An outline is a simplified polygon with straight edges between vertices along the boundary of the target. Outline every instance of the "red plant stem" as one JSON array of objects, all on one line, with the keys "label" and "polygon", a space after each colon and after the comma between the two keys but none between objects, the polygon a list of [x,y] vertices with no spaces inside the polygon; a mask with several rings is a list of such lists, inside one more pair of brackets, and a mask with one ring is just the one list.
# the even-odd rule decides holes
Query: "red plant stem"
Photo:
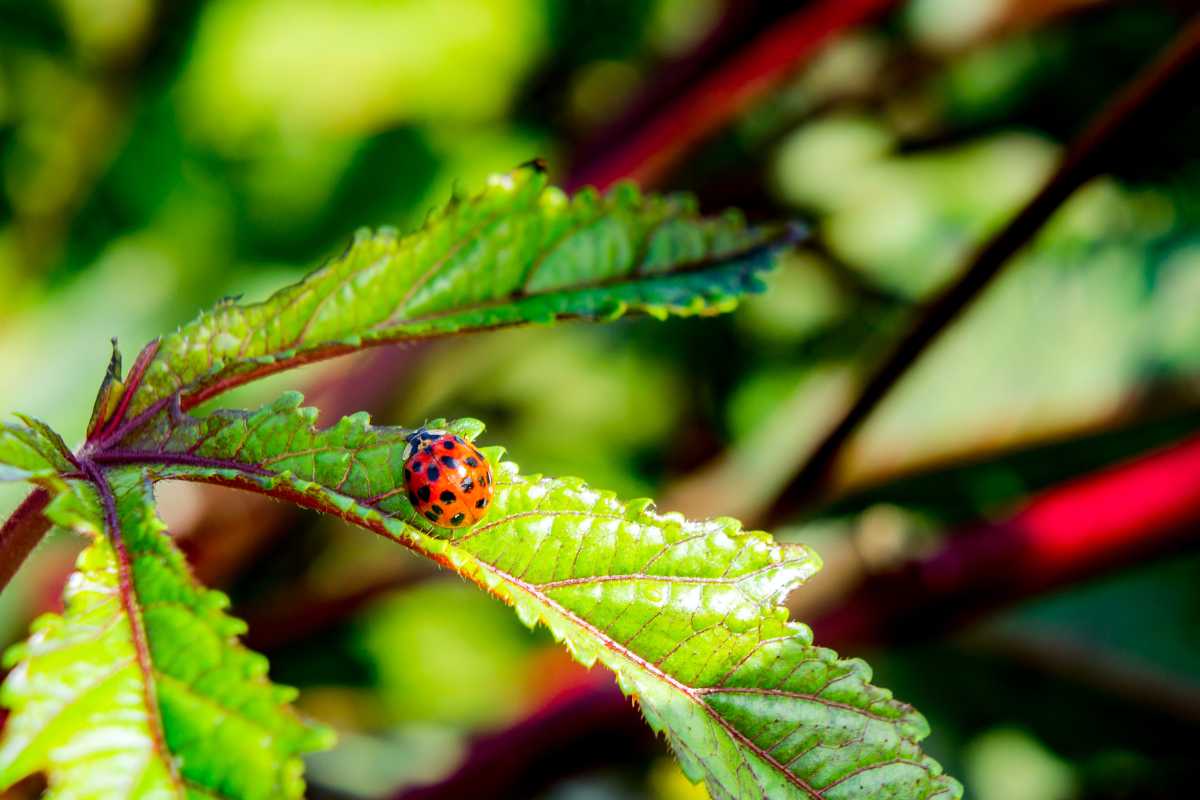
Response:
[{"label": "red plant stem", "polygon": [[381,577],[338,594],[314,597],[302,588],[297,592],[289,591],[287,597],[245,613],[247,632],[244,640],[248,647],[260,651],[268,651],[307,639],[356,614],[375,600],[423,581],[435,573],[414,571]]},{"label": "red plant stem", "polygon": [[836,647],[867,642],[885,642],[933,635],[976,619],[980,614],[1170,550],[1188,542],[1195,543],[1200,521],[1200,435],[1168,448],[1064,484],[1036,496],[1015,513],[1000,522],[981,524],[949,537],[941,549],[896,570],[868,578],[832,612],[812,623],[818,642]]},{"label": "red plant stem", "polygon": [[1190,21],[1165,51],[1118,93],[1071,144],[1059,166],[1035,197],[1002,229],[978,249],[957,280],[933,300],[872,374],[855,400],[782,493],[769,515],[773,520],[787,515],[794,507],[818,495],[827,485],[832,468],[846,443],[935,339],[977,298],[1015,254],[1028,244],[1053,214],[1082,184],[1113,164],[1121,146],[1130,153],[1135,136],[1163,130],[1180,103],[1193,106],[1200,53],[1200,16]]},{"label": "red plant stem", "polygon": [[608,157],[603,157],[568,177],[567,188],[572,191],[588,184],[604,189],[620,179],[631,178],[644,185],[654,184],[693,146],[724,126],[755,102],[778,86],[792,71],[811,58],[838,33],[866,22],[894,5],[895,0],[819,0],[794,13],[753,41],[747,47],[652,118]]},{"label": "red plant stem", "polygon": [[660,747],[632,703],[620,693],[608,672],[597,671],[512,726],[474,740],[458,770],[435,784],[403,790],[394,795],[395,800],[449,800],[453,798],[486,797],[492,800],[522,800],[540,795],[563,776],[614,763],[640,761]]},{"label": "red plant stem", "polygon": [[15,510],[0,529],[0,592],[4,589],[29,554],[41,539],[50,526],[50,522],[42,513],[52,498],[47,490],[36,487]]}]

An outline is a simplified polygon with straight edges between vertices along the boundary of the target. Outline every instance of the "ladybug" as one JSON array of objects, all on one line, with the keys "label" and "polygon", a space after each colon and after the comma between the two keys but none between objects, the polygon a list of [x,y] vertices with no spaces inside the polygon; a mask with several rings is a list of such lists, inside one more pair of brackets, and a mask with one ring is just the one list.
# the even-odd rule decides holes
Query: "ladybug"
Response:
[{"label": "ladybug", "polygon": [[473,525],[483,518],[493,495],[492,470],[487,460],[470,442],[446,431],[421,428],[406,437],[407,444],[403,453],[405,488],[413,507],[429,521],[441,527],[456,528]]}]

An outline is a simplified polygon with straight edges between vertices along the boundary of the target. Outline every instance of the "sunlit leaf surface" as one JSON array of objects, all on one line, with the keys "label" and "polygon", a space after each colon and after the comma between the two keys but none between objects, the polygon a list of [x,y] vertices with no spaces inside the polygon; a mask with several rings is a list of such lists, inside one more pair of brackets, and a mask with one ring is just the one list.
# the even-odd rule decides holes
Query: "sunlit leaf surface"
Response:
[{"label": "sunlit leaf surface", "polygon": [[[522,476],[497,447],[484,450],[495,465],[495,498],[484,521],[463,533],[428,528],[413,512],[403,488],[404,428],[371,427],[365,414],[350,416],[324,431],[313,428],[316,411],[299,407],[300,395],[292,394],[257,412],[220,411],[200,420],[178,413],[143,431],[119,458],[144,461],[158,477],[204,480],[269,492],[332,513],[397,541],[449,567],[511,604],[525,624],[544,623],[582,664],[601,663],[615,672],[622,690],[637,698],[649,723],[668,737],[689,776],[704,779],[716,798],[954,798],[962,789],[918,748],[929,728],[917,712],[872,684],[868,665],[813,645],[809,629],[789,621],[781,598],[819,568],[819,558],[801,545],[778,545],[766,533],[746,532],[731,518],[692,522],[677,514],[658,515],[647,499],[624,503],[577,480]],[[467,419],[446,426],[468,438],[480,433],[481,424]]]},{"label": "sunlit leaf surface", "polygon": [[67,584],[63,614],[46,614],[35,623],[29,640],[9,651],[7,661],[12,670],[2,689],[3,704],[11,710],[0,745],[0,786],[6,787],[35,772],[45,772],[54,798],[300,798],[303,794],[301,753],[329,745],[329,734],[306,724],[287,706],[296,692],[268,682],[266,660],[237,644],[245,625],[225,613],[226,597],[198,586],[155,513],[152,494],[139,469],[109,471],[100,493],[80,484],[58,496],[47,511],[55,522],[91,538]]}]

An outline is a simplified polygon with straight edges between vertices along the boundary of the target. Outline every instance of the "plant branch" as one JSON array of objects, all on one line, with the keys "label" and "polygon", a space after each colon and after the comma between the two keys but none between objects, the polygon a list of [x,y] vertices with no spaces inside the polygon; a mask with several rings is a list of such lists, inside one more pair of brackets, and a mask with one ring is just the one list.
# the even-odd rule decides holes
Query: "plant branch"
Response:
[{"label": "plant branch", "polygon": [[748,107],[778,86],[794,70],[812,57],[837,34],[866,22],[894,5],[894,0],[819,0],[796,12],[771,28],[677,99],[666,106],[628,138],[609,156],[600,158],[570,176],[566,187],[574,189],[591,184],[603,189],[624,178],[631,178],[646,186],[654,184],[691,148],[727,124]]},{"label": "plant branch", "polygon": [[1003,521],[978,525],[948,537],[939,551],[911,561],[896,570],[868,577],[829,613],[812,622],[818,641],[835,647],[864,642],[885,642],[931,636],[970,622],[985,612],[1193,543],[1200,520],[1200,435],[1167,448],[1045,491]]},{"label": "plant branch", "polygon": [[247,633],[244,640],[248,647],[260,651],[269,651],[313,636],[354,615],[379,598],[422,582],[437,573],[410,568],[405,571],[383,576],[346,588],[339,592],[319,594],[302,587],[290,586],[276,597],[246,613]]},{"label": "plant branch", "polygon": [[1044,186],[1009,223],[976,251],[959,278],[930,303],[871,375],[858,396],[785,489],[771,512],[775,520],[823,492],[836,460],[852,436],[936,338],[981,294],[1012,257],[1028,244],[1059,207],[1085,182],[1115,164],[1120,148],[1130,151],[1135,137],[1160,130],[1176,107],[1171,101],[1191,97],[1200,69],[1200,17],[1194,17],[1158,59],[1127,84],[1070,145],[1060,164]]},{"label": "plant branch", "polygon": [[562,777],[607,764],[640,761],[661,747],[630,701],[620,691],[607,673],[587,673],[585,680],[558,695],[536,711],[507,728],[478,738],[471,744],[459,768],[441,781],[430,785],[402,790],[393,796],[395,800],[441,800],[478,796],[480,787],[487,787],[486,796],[498,800],[519,800],[540,795]]},{"label": "plant branch", "polygon": [[4,589],[27,557],[50,527],[50,522],[42,513],[51,500],[50,492],[43,488],[35,488],[15,510],[0,529],[0,592]]}]

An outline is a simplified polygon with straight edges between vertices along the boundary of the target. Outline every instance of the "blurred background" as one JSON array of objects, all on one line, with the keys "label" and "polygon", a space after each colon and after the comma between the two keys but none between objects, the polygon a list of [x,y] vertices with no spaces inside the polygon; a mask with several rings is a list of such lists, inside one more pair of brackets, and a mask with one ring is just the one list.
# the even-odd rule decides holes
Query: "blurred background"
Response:
[{"label": "blurred background", "polygon": [[[813,623],[819,641],[872,662],[878,682],[924,711],[934,728],[926,748],[980,800],[1193,797],[1200,772],[1200,492],[1130,536],[1136,547],[1088,555],[1087,514],[1066,526],[1082,535],[1082,560],[1041,570],[1037,552],[987,553],[952,588],[883,621],[854,616],[966,541],[985,540],[1046,493],[1071,500],[1071,482],[1151,452],[1178,453],[1200,429],[1200,121],[1195,90],[1178,95],[1169,123],[1074,194],[972,308],[931,347],[844,450],[818,503],[799,495],[791,479],[924,300],[959,276],[970,253],[1037,191],[1086,122],[1184,26],[1191,3],[1036,0],[769,3],[710,0],[0,0],[0,410],[33,413],[78,442],[116,335],[126,356],[227,294],[257,299],[338,253],[359,225],[416,228],[429,208],[537,155],[565,186],[636,176],[650,188],[695,191],[706,211],[739,205],[754,219],[800,218],[813,225],[812,244],[784,258],[767,291],[723,318],[516,330],[370,354],[303,369],[221,400],[249,405],[299,387],[328,419],[366,407],[380,423],[415,425],[432,416],[479,416],[525,471],[565,474],[694,515],[732,515],[818,549],[827,569],[791,599],[797,619]],[[255,497],[190,485],[163,485],[163,510],[202,578],[228,592],[278,681],[300,686],[302,708],[340,730],[339,748],[309,759],[311,798],[487,796],[576,800],[701,798],[602,671],[588,673],[484,593],[365,533]],[[33,615],[54,607],[80,543],[61,535],[42,544],[0,600],[0,642],[19,640]],[[1196,457],[1157,475],[1160,489],[1200,475]],[[670,104],[708,86],[682,118]],[[3,487],[0,512],[20,501],[20,490]],[[769,80],[745,68],[769,53]],[[1122,512],[1121,495],[1092,516]]]}]

